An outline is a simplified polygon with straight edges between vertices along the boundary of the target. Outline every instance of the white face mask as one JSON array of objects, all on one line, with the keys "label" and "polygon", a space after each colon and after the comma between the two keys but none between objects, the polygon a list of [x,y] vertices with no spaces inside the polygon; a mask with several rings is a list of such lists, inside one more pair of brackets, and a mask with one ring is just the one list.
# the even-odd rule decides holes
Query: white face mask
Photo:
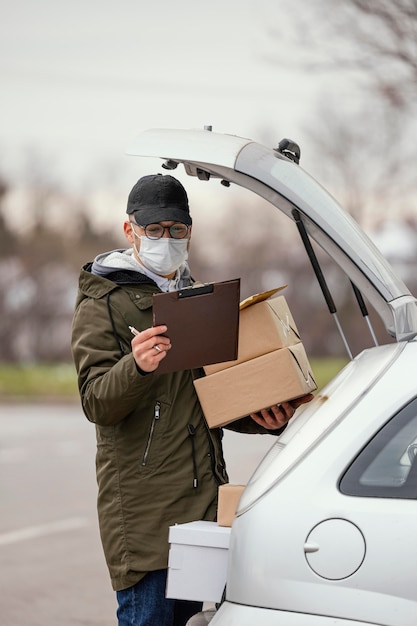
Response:
[{"label": "white face mask", "polygon": [[178,239],[163,237],[156,240],[151,240],[145,236],[140,236],[140,247],[139,251],[135,248],[139,258],[144,266],[156,274],[163,276],[168,276],[177,270],[188,258],[188,249],[189,239]]}]

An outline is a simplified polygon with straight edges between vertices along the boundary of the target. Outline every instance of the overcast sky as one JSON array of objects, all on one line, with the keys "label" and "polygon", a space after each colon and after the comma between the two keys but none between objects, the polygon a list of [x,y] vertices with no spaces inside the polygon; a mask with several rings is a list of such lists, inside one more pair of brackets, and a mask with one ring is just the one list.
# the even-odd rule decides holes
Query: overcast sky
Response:
[{"label": "overcast sky", "polygon": [[[0,77],[1,99],[0,144],[0,173],[25,184],[31,170],[48,171],[50,178],[77,190],[101,188],[106,199],[97,195],[98,217],[110,219],[124,209],[126,194],[140,175],[160,170],[161,161],[142,159],[125,155],[126,148],[140,131],[150,128],[202,128],[209,123],[215,131],[245,136],[274,146],[285,136],[300,142],[302,154],[301,165],[312,174],[319,160],[311,149],[307,128],[318,121],[321,105],[330,100],[343,117],[345,110],[361,100],[345,74],[318,75],[295,63],[298,58],[308,59],[311,51],[303,42],[299,16],[306,18],[310,0],[218,0],[203,3],[193,0],[145,0],[71,0],[65,3],[54,0],[0,0]],[[210,210],[213,202],[207,186],[184,176],[194,201],[207,201]],[[308,22],[309,33],[316,36],[319,50],[323,43],[313,22]],[[108,188],[114,189],[118,202],[108,192]]]},{"label": "overcast sky", "polygon": [[[200,128],[210,123],[215,131],[240,135],[276,145],[282,137],[292,137],[308,150],[303,128],[312,115],[322,79],[293,69],[285,60],[293,59],[296,52],[270,33],[272,27],[283,34],[295,26],[285,10],[290,4],[284,0],[212,0],[208,3],[187,0],[150,2],[142,0],[72,0],[64,3],[53,0],[0,0],[2,7],[0,25],[0,76],[1,86],[0,171],[20,171],[23,156],[29,152],[39,155],[58,177],[78,187],[94,175],[106,177],[105,164],[114,164],[123,183],[134,179],[139,165],[123,152],[140,130],[155,127],[178,128]],[[280,61],[272,62],[279,48]]]}]

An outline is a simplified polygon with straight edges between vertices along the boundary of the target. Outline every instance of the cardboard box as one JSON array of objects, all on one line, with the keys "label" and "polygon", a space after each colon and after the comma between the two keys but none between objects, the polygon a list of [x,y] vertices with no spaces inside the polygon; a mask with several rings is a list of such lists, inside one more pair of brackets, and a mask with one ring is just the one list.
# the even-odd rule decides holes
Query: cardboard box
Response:
[{"label": "cardboard box", "polygon": [[170,526],[169,533],[170,550],[169,555],[166,597],[170,598],[208,602],[220,602],[226,582],[227,572],[228,553],[230,538],[230,528],[218,526],[217,522],[200,521]]},{"label": "cardboard box", "polygon": [[300,342],[299,333],[284,296],[264,300],[260,299],[267,296],[269,292],[256,295],[253,301],[249,299],[241,304],[239,319],[238,357],[237,360],[204,366],[205,375],[209,375],[281,348],[290,346]]},{"label": "cardboard box", "polygon": [[217,524],[220,526],[231,527],[236,514],[236,511],[242,494],[245,488],[245,485],[237,485],[228,483],[228,484],[220,485],[218,491],[218,503]]},{"label": "cardboard box", "polygon": [[282,348],[261,356],[194,381],[195,388],[208,424],[210,428],[223,426],[250,413],[296,398],[318,389],[302,342],[286,348]]}]

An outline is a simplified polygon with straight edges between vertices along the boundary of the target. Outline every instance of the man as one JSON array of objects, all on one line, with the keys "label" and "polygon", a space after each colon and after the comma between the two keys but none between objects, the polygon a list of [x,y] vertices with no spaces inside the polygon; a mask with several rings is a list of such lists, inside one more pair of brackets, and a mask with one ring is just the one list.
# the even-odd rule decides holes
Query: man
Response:
[{"label": "man", "polygon": [[[221,443],[222,429],[208,429],[194,387],[192,379],[203,374],[199,371],[185,371],[159,375],[154,373],[170,348],[169,331],[166,326],[152,327],[152,295],[157,292],[174,290],[193,284],[187,262],[192,226],[187,194],[180,182],[171,176],[158,174],[142,177],[129,193],[124,233],[131,247],[102,254],[82,269],[73,323],[72,346],[83,409],[88,419],[96,425],[97,449],[98,512],[101,538],[113,588],[117,593],[119,626],[183,626],[191,616],[200,610],[202,604],[165,599],[168,552],[168,530],[170,525],[197,520],[216,520],[217,486],[228,481]],[[251,433],[281,432],[301,401],[276,406],[233,423],[233,429]]]}]

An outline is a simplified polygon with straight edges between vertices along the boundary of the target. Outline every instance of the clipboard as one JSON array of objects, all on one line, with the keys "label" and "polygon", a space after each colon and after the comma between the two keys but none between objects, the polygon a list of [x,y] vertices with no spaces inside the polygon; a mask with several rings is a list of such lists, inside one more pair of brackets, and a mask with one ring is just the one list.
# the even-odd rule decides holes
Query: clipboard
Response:
[{"label": "clipboard", "polygon": [[171,341],[171,348],[154,373],[159,374],[197,368],[214,363],[237,359],[238,343],[240,278],[216,283],[199,284],[172,292],[153,294],[153,326],[164,324],[168,327],[167,334]]}]

